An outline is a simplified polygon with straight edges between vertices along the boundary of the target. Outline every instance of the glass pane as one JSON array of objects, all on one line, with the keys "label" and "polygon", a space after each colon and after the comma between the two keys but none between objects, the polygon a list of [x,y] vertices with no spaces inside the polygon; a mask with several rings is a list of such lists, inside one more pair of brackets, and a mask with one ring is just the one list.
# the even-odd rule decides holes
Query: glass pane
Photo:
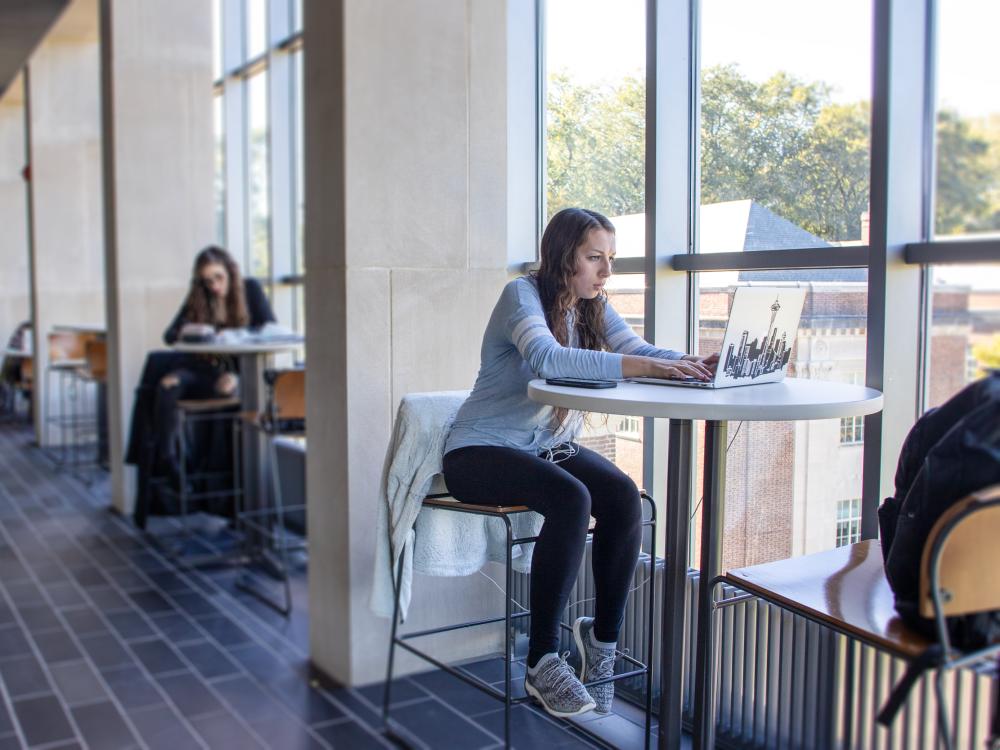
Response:
[{"label": "glass pane", "polygon": [[217,80],[222,77],[223,43],[223,26],[221,6],[221,0],[212,0],[213,42],[213,50],[212,54],[213,64],[213,80]]},{"label": "glass pane", "polygon": [[645,2],[641,0],[549,0],[546,4],[546,116],[546,219],[564,207],[575,206],[596,210],[607,215],[618,228],[618,256],[641,256],[644,252],[645,114]]},{"label": "glass pane", "polygon": [[245,0],[246,57],[250,59],[262,54],[267,48],[267,0]]},{"label": "glass pane", "polygon": [[862,227],[869,198],[871,47],[871,0],[803,3],[799,0],[772,0],[764,5],[740,0],[702,0],[701,95],[701,191],[700,252],[713,252],[808,248],[868,242]]},{"label": "glass pane", "polygon": [[[643,487],[643,419],[617,415],[589,414],[586,419],[584,431],[579,442],[583,445],[602,454],[614,463],[634,480],[638,486]],[[643,336],[645,282],[642,274],[619,274],[612,277],[607,286],[609,302],[620,315],[628,322],[638,335]]]},{"label": "glass pane", "polygon": [[292,31],[297,32],[302,31],[303,25],[303,9],[302,0],[292,0]]},{"label": "glass pane", "polygon": [[215,203],[216,239],[219,245],[225,247],[226,230],[225,225],[226,218],[225,203],[225,138],[223,118],[223,96],[219,94],[214,97],[213,104],[214,150],[214,178],[213,182]]},{"label": "glass pane", "polygon": [[984,375],[987,370],[1000,367],[1000,264],[967,266],[937,266],[932,268],[932,320],[931,324],[927,407],[940,405],[970,382]]},{"label": "glass pane", "polygon": [[267,95],[268,80],[266,71],[249,78],[247,84],[249,119],[248,135],[249,199],[249,274],[264,279],[269,278],[270,214],[269,191]]},{"label": "glass pane", "polygon": [[[830,549],[836,545],[839,501],[861,496],[863,442],[853,439],[862,433],[836,419],[806,421],[772,422],[728,422],[723,568],[740,567]],[[698,354],[707,355],[721,349],[733,296],[737,287],[766,280],[769,285],[806,287],[806,294],[799,329],[793,341],[788,376],[859,384],[864,382],[866,349],[867,273],[866,269],[814,269],[798,271],[698,273],[699,305]],[[698,477],[694,486],[700,488],[704,438],[703,422],[697,428]],[[842,441],[846,429],[851,429],[851,442]],[[695,543],[693,561],[697,561],[698,547]]]},{"label": "glass pane", "polygon": [[304,208],[305,204],[304,177],[304,108],[303,85],[303,51],[293,53],[294,100],[295,109],[293,115],[295,119],[294,137],[295,141],[294,183],[295,203],[293,207],[295,226],[295,244],[293,264],[293,273],[304,274]]},{"label": "glass pane", "polygon": [[1000,233],[1000,68],[996,63],[995,43],[996,31],[1000,26],[1000,4],[981,0],[950,0],[938,3],[937,162],[935,233],[941,235]]}]

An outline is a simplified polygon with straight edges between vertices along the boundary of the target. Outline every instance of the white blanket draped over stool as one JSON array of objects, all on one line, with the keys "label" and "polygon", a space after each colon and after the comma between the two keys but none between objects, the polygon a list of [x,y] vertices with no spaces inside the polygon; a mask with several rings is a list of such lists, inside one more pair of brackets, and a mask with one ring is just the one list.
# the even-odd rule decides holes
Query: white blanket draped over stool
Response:
[{"label": "white blanket draped over stool", "polygon": [[[410,601],[413,572],[435,576],[465,576],[476,572],[488,561],[504,562],[506,554],[506,527],[499,518],[421,507],[426,495],[448,492],[441,476],[444,445],[456,412],[468,395],[468,390],[409,394],[403,398],[398,409],[384,467],[377,512],[375,567],[370,607],[376,615],[392,617],[394,596],[393,578],[401,555],[403,560],[399,614],[405,619]],[[543,518],[535,513],[522,513],[511,516],[515,538],[537,535]],[[519,545],[513,551],[515,570],[528,571],[533,545]]]}]

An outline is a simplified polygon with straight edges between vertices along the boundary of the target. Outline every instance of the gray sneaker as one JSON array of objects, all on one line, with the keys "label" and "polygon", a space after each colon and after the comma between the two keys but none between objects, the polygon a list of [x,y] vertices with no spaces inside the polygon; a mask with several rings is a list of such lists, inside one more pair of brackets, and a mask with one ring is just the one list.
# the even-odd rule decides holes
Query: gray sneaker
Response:
[{"label": "gray sneaker", "polygon": [[547,655],[539,662],[537,671],[533,676],[529,671],[525,677],[525,689],[527,693],[537,699],[549,714],[562,718],[579,715],[594,709],[595,704],[570,665],[566,661],[568,652],[559,657],[554,655]]},{"label": "gray sneaker", "polygon": [[[576,620],[573,627],[574,637],[581,660],[581,679],[584,683],[613,676],[616,653],[615,648],[600,648],[594,645],[591,636],[594,622],[593,618],[581,617]],[[596,711],[603,714],[611,711],[614,694],[614,682],[607,682],[586,688],[596,704]]]}]

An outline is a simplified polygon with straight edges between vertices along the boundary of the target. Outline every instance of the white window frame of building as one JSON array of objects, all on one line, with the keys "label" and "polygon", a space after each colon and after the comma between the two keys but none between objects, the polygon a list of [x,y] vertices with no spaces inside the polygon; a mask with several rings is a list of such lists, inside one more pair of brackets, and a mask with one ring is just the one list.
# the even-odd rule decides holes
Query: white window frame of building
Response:
[{"label": "white window frame of building", "polygon": [[861,530],[862,514],[860,497],[837,501],[836,517],[835,547],[841,547],[858,542],[861,538]]},{"label": "white window frame of building", "polygon": [[864,443],[864,417],[856,416],[844,417],[840,419],[840,444],[845,445],[855,445]]}]

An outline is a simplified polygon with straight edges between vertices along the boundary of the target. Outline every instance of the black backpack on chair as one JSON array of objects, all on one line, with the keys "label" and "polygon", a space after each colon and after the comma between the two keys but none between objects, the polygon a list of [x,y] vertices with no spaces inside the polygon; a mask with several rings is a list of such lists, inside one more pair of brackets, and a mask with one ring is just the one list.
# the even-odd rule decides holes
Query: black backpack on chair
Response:
[{"label": "black backpack on chair", "polygon": [[[896,610],[909,626],[933,639],[937,638],[933,621],[920,615],[919,583],[922,553],[933,526],[951,506],[972,493],[1000,482],[1000,373],[994,373],[968,386],[940,407],[928,411],[914,425],[903,444],[895,478],[895,495],[885,499],[879,510],[880,533],[886,576],[894,594]],[[947,618],[947,628],[952,644],[963,651],[977,649],[1000,639],[1000,610]],[[930,654],[925,664],[912,666],[879,716],[880,723],[888,724],[904,700],[907,692],[923,670],[935,665]],[[1000,711],[994,710],[994,734],[1000,734]]]}]

